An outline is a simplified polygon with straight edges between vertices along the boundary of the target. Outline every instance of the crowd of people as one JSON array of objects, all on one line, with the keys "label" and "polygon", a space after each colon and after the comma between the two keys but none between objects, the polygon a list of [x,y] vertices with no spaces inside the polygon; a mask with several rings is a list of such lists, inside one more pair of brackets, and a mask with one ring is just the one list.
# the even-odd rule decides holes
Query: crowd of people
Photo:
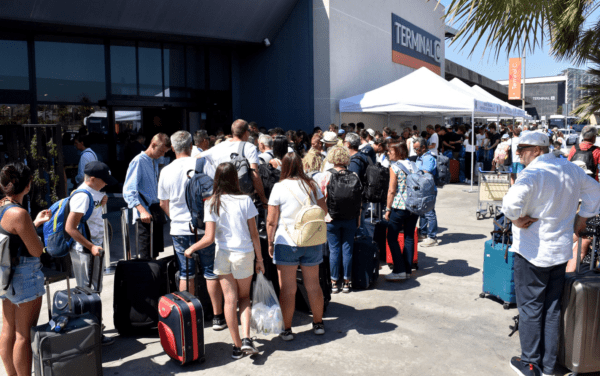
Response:
[{"label": "crowd of people", "polygon": [[[598,213],[600,202],[597,184],[585,179],[586,173],[598,179],[599,149],[593,146],[596,136],[595,129],[583,128],[582,143],[569,154],[569,159],[585,154],[583,169],[574,170],[552,153],[549,135],[519,126],[476,125],[474,138],[465,125],[451,127],[428,125],[422,133],[415,128],[404,128],[399,134],[387,126],[380,132],[359,124],[332,124],[325,130],[316,127],[312,133],[259,128],[257,124],[236,119],[229,134],[208,135],[203,129],[194,133],[179,131],[170,136],[160,132],[152,138],[148,147],[131,158],[123,188],[123,197],[133,213],[133,224],[139,220],[138,251],[142,258],[155,259],[164,251],[163,226],[168,224],[179,266],[179,289],[194,291],[195,270],[202,270],[212,303],[214,331],[229,328],[233,343],[232,357],[236,359],[258,352],[250,337],[250,292],[253,274],[266,271],[259,236],[265,236],[269,254],[277,268],[284,328],[280,336],[285,341],[293,340],[292,320],[295,309],[296,271],[301,268],[313,318],[313,331],[317,336],[325,333],[323,318],[324,301],[319,268],[325,254],[329,255],[332,293],[352,291],[352,264],[354,241],[370,237],[365,220],[370,204],[362,197],[368,165],[377,165],[389,170],[389,185],[384,208],[374,215],[389,222],[387,236],[394,267],[386,281],[403,281],[411,278],[414,243],[420,241],[422,246],[438,246],[436,208],[419,217],[407,208],[407,176],[418,171],[437,177],[437,157],[440,153],[464,162],[462,169],[467,182],[473,179],[471,157],[486,170],[510,168],[516,181],[505,200],[503,210],[516,226],[514,250],[522,255],[515,263],[515,280],[521,316],[523,356],[517,362],[540,364],[540,337],[556,334],[557,327],[550,325],[543,336],[539,332],[541,312],[556,318],[557,310],[550,300],[559,297],[557,290],[572,252],[571,241],[563,236],[568,230],[566,225],[554,228],[551,211],[560,211],[563,224],[572,223],[576,208],[553,204],[548,195],[562,195],[574,199],[586,196],[578,215],[584,219]],[[14,162],[3,167],[0,173],[0,187],[5,197],[0,208],[0,233],[10,237],[10,247],[20,259],[14,275],[12,292],[3,297],[3,325],[0,340],[0,355],[9,374],[28,375],[31,368],[30,328],[37,322],[44,290],[39,260],[43,246],[34,229],[50,219],[51,213],[43,210],[32,223],[21,201],[31,187],[32,173],[26,165]],[[78,286],[93,282],[95,291],[101,292],[101,274],[89,265],[101,265],[103,232],[101,212],[108,199],[101,189],[117,182],[82,139],[75,138],[75,146],[83,153],[76,181],[81,184],[73,193],[65,230],[74,240],[70,253]],[[190,226],[191,216],[186,200],[184,186],[192,169],[215,180],[212,195],[204,204],[205,229],[201,232]],[[297,222],[297,215],[307,204],[322,208],[327,232],[325,245],[298,246],[290,231]],[[553,165],[567,169],[577,180],[576,189],[557,181],[535,190],[539,173],[557,180]],[[531,288],[531,278],[542,275],[551,291],[531,310],[527,311],[530,298],[537,298],[545,288]],[[544,231],[561,233],[548,243],[549,255],[535,251]],[[544,359],[544,372],[554,366],[555,354]],[[175,159],[165,166],[158,162],[171,150]],[[277,177],[273,185],[260,173],[262,169]],[[90,231],[85,237],[79,225],[84,216]],[[539,230],[537,244],[529,233],[535,228]],[[113,338],[103,337],[103,344],[112,344]],[[404,233],[404,245],[398,242],[399,233]],[[202,160],[203,171],[197,171],[198,160]],[[238,306],[242,332],[238,330]],[[556,350],[546,345],[546,353]],[[564,251],[568,244],[569,258]]]}]

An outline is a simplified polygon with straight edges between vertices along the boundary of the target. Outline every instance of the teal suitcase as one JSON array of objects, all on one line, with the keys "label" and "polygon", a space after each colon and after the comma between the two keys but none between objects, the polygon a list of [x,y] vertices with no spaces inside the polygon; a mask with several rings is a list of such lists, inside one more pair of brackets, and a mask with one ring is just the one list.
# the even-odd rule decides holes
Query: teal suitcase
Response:
[{"label": "teal suitcase", "polygon": [[514,259],[515,253],[510,251],[510,246],[500,243],[494,243],[492,239],[485,242],[485,247],[483,269],[483,291],[479,296],[483,298],[489,295],[495,297],[503,302],[504,309],[509,309],[511,304],[515,304],[516,300],[514,278]]}]

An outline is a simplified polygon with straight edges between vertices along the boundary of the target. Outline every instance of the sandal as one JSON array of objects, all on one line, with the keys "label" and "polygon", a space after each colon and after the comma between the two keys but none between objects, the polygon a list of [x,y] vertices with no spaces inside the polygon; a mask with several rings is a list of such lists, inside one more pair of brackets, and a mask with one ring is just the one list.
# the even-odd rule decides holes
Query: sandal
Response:
[{"label": "sandal", "polygon": [[332,294],[336,294],[339,293],[339,289],[337,285],[337,281],[333,281],[332,279]]}]

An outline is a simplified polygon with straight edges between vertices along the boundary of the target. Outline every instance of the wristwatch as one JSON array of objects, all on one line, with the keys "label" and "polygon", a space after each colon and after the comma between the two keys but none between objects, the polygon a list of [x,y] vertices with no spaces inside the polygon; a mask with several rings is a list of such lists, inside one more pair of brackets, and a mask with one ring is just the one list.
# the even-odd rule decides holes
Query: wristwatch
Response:
[{"label": "wristwatch", "polygon": [[391,212],[391,209],[390,208],[386,208],[385,211],[387,212]]}]

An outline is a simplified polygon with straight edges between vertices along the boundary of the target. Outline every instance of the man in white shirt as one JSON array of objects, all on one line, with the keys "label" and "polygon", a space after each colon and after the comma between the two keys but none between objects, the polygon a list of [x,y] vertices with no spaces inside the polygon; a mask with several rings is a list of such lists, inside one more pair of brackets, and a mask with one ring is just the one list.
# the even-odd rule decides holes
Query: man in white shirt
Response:
[{"label": "man in white shirt", "polygon": [[81,154],[78,166],[78,172],[75,178],[75,182],[78,184],[82,184],[84,181],[84,171],[87,164],[94,161],[98,161],[98,158],[96,154],[92,149],[88,147],[89,140],[88,137],[84,137],[79,135],[74,136],[73,143],[77,150],[81,152]]},{"label": "man in white shirt", "polygon": [[257,193],[260,200],[266,206],[268,202],[265,195],[262,181],[258,173],[259,158],[257,147],[247,141],[250,134],[248,124],[245,120],[238,119],[231,125],[232,138],[222,142],[210,149],[200,154],[201,157],[205,157],[207,161],[205,168],[205,173],[209,176],[214,179],[216,169],[219,164],[225,162],[231,162],[232,158],[232,154],[237,154],[241,142],[245,142],[243,149],[243,154],[250,165],[251,170],[250,174],[255,192]]},{"label": "man in white shirt", "polygon": [[[103,268],[103,251],[104,223],[102,217],[102,208],[107,202],[107,196],[99,191],[106,186],[116,184],[117,180],[111,176],[108,166],[102,162],[94,161],[87,164],[84,171],[84,183],[79,186],[77,190],[83,190],[87,192],[78,192],[73,194],[68,203],[70,211],[66,219],[65,230],[74,241],[69,252],[77,285],[81,287],[87,287],[100,294],[102,290]],[[88,212],[90,205],[94,208],[91,215],[85,222],[90,233],[84,235],[81,231],[80,222]],[[114,339],[102,335],[102,345],[108,345],[114,343]],[[91,197],[94,202],[89,202]]]},{"label": "man in white shirt", "polygon": [[379,137],[374,139],[373,148],[376,154],[376,163],[380,163],[382,167],[386,168],[390,168],[390,162],[387,156],[387,140],[381,137]]},{"label": "man in white shirt", "polygon": [[191,157],[196,158],[205,150],[209,150],[210,142],[209,137],[206,130],[201,129],[195,132],[194,137],[194,144],[192,148]]},{"label": "man in white shirt", "polygon": [[[511,359],[510,366],[520,375],[540,375],[540,368],[546,376],[553,375],[558,353],[561,315],[561,302],[567,261],[572,258],[573,232],[578,233],[585,229],[587,219],[596,215],[600,210],[600,186],[579,167],[549,152],[549,139],[546,134],[530,132],[520,137],[517,149],[521,162],[526,166],[504,198],[502,210],[513,223],[513,242],[512,249],[515,253],[514,270],[515,290],[520,317],[519,330],[522,354]],[[580,198],[581,204],[578,215],[577,210]]]},{"label": "man in white shirt", "polygon": [[428,149],[431,153],[432,155],[437,157],[438,153],[439,141],[439,137],[437,133],[436,134],[435,129],[433,125],[427,125],[426,130],[430,137],[427,142],[428,144]]},{"label": "man in white shirt", "polygon": [[274,156],[272,148],[273,144],[273,140],[272,137],[266,134],[264,134],[259,137],[258,142],[258,147],[260,152],[259,157],[260,162],[267,165]]},{"label": "man in white shirt", "polygon": [[[170,233],[172,237],[174,250],[178,259],[180,275],[179,291],[186,291],[186,277],[189,277],[189,293],[195,294],[195,277],[196,266],[194,257],[186,261],[185,250],[194,244],[199,239],[190,231],[191,215],[186,203],[185,184],[188,179],[187,173],[195,168],[197,158],[190,158],[192,143],[192,138],[190,133],[186,131],[178,131],[171,136],[171,145],[176,157],[174,161],[164,168],[161,172],[158,184],[158,197],[160,201],[160,206],[171,220],[170,227]],[[214,244],[199,251],[200,260],[206,280],[207,289],[211,299],[214,316],[213,325],[213,330],[223,330],[226,326],[222,308],[223,294],[217,277],[214,273],[215,244]]]}]

